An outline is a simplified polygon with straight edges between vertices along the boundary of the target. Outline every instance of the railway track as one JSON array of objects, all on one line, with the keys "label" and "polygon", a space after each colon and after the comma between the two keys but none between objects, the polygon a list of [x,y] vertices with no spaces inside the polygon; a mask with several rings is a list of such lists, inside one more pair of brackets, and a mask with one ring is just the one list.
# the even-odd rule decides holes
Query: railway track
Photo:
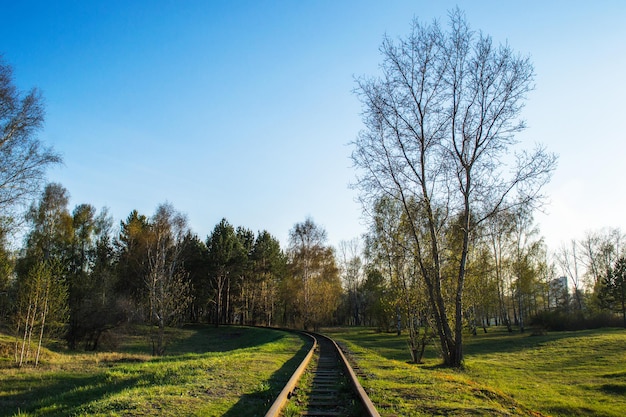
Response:
[{"label": "railway track", "polygon": [[313,346],[280,394],[265,417],[274,417],[285,416],[284,411],[288,404],[294,404],[290,409],[290,415],[294,415],[296,409],[300,416],[332,417],[336,416],[355,417],[367,416],[372,417],[380,417],[378,413],[360,384],[354,372],[343,353],[332,339],[322,335],[310,333],[304,333],[312,338]]}]

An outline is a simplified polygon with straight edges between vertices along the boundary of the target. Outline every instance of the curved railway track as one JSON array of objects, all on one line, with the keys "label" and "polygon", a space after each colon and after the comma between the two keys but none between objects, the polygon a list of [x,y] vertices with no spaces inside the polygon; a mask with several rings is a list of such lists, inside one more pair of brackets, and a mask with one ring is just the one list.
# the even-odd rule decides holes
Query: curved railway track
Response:
[{"label": "curved railway track", "polygon": [[356,417],[366,416],[371,417],[380,417],[372,403],[360,384],[354,372],[342,351],[333,340],[325,336],[318,334],[302,332],[312,338],[313,345],[305,358],[277,398],[265,417],[281,417],[285,408],[289,402],[296,403],[301,415],[306,416],[329,417],[337,416]]}]

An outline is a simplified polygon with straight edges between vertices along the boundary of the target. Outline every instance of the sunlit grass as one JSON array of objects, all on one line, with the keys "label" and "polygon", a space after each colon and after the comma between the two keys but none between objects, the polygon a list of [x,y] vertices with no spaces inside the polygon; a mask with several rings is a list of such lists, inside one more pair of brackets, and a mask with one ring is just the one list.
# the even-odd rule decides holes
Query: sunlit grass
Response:
[{"label": "sunlit grass", "polygon": [[[92,353],[70,353],[56,345],[54,350],[44,350],[39,369],[26,366],[20,370],[13,365],[12,338],[0,335],[0,416],[66,416],[163,415],[244,416],[263,415],[307,350],[299,336],[278,331],[235,327],[194,327],[171,331],[167,355],[161,358],[152,358],[144,329],[137,329],[120,337],[115,351]],[[361,329],[329,329],[327,333],[347,346],[365,377],[360,380],[383,416],[481,415],[490,416],[622,416],[626,407],[626,331],[618,329],[553,333],[538,336],[510,334],[500,329],[491,329],[489,333],[466,337],[465,368],[459,371],[442,368],[434,347],[428,349],[424,364],[411,365],[405,337]]]},{"label": "sunlit grass", "polygon": [[360,329],[328,329],[333,337],[342,341],[352,353],[353,360],[368,374],[362,383],[383,415],[421,416],[440,415],[454,416],[469,415],[493,415],[610,416],[623,416],[626,408],[626,331],[613,329],[578,332],[564,332],[538,336],[510,334],[500,329],[492,329],[489,333],[466,337],[465,369],[458,371],[442,368],[434,347],[429,350],[424,364],[418,365],[409,364],[409,355],[406,345],[406,337]]},{"label": "sunlit grass", "polygon": [[481,352],[481,343],[475,343],[477,354],[469,354],[466,363],[467,372],[474,378],[490,385],[499,387],[504,391],[509,392],[517,400],[551,415],[574,416],[623,416],[626,409],[626,331],[613,329],[594,331],[554,333],[544,336],[517,336],[524,349],[509,351],[504,358],[500,352]]},{"label": "sunlit grass", "polygon": [[206,416],[251,416],[264,414],[297,365],[298,360],[304,353],[304,342],[299,336],[278,331],[248,328],[230,327],[219,328],[197,327],[175,331],[171,336],[175,339],[168,349],[169,354],[160,358],[151,357],[142,331],[124,338],[117,352],[85,353],[58,353],[46,351],[46,358],[38,369],[27,367],[20,369],[5,364],[0,371],[0,416],[25,415],[31,416],[54,415],[102,416],[106,415],[167,416],[201,415]]}]

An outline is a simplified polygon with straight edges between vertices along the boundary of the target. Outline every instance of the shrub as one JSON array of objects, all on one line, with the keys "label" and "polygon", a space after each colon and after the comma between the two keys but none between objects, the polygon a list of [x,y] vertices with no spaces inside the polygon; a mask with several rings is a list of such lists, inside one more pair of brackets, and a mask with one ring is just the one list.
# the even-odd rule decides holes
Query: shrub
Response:
[{"label": "shrub", "polygon": [[551,311],[543,311],[531,318],[531,325],[536,326],[551,331],[567,331],[593,329],[608,327],[620,327],[622,323],[619,317],[612,313],[604,312],[593,313],[586,316],[581,311],[569,312],[562,310],[553,310]]}]

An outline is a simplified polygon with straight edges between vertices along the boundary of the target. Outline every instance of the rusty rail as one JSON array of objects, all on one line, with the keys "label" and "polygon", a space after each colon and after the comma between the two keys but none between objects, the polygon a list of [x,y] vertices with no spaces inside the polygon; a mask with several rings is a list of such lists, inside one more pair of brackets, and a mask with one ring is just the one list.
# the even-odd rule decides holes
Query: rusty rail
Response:
[{"label": "rusty rail", "polygon": [[356,375],[345,356],[337,344],[330,338],[323,335],[306,332],[302,332],[313,339],[313,346],[303,361],[299,366],[274,402],[270,410],[266,413],[265,417],[279,417],[310,362],[315,350],[318,345],[318,338],[324,338],[330,342],[336,351],[337,357],[344,372],[345,376],[348,380],[356,396],[362,407],[362,416],[373,417],[381,417],[358,380]]},{"label": "rusty rail", "polygon": [[272,406],[265,415],[265,417],[278,417],[288,400],[292,392],[309,364],[317,346],[317,339],[308,333],[303,333],[312,338],[313,344],[310,350],[302,362],[291,377],[274,402]]},{"label": "rusty rail", "polygon": [[341,348],[337,345],[335,341],[327,337],[327,339],[331,341],[336,348],[339,355],[340,355],[343,366],[348,375],[348,378],[356,394],[362,403],[363,405],[365,416],[370,417],[380,417],[380,415],[372,402],[360,383],[354,371],[350,365]]}]

